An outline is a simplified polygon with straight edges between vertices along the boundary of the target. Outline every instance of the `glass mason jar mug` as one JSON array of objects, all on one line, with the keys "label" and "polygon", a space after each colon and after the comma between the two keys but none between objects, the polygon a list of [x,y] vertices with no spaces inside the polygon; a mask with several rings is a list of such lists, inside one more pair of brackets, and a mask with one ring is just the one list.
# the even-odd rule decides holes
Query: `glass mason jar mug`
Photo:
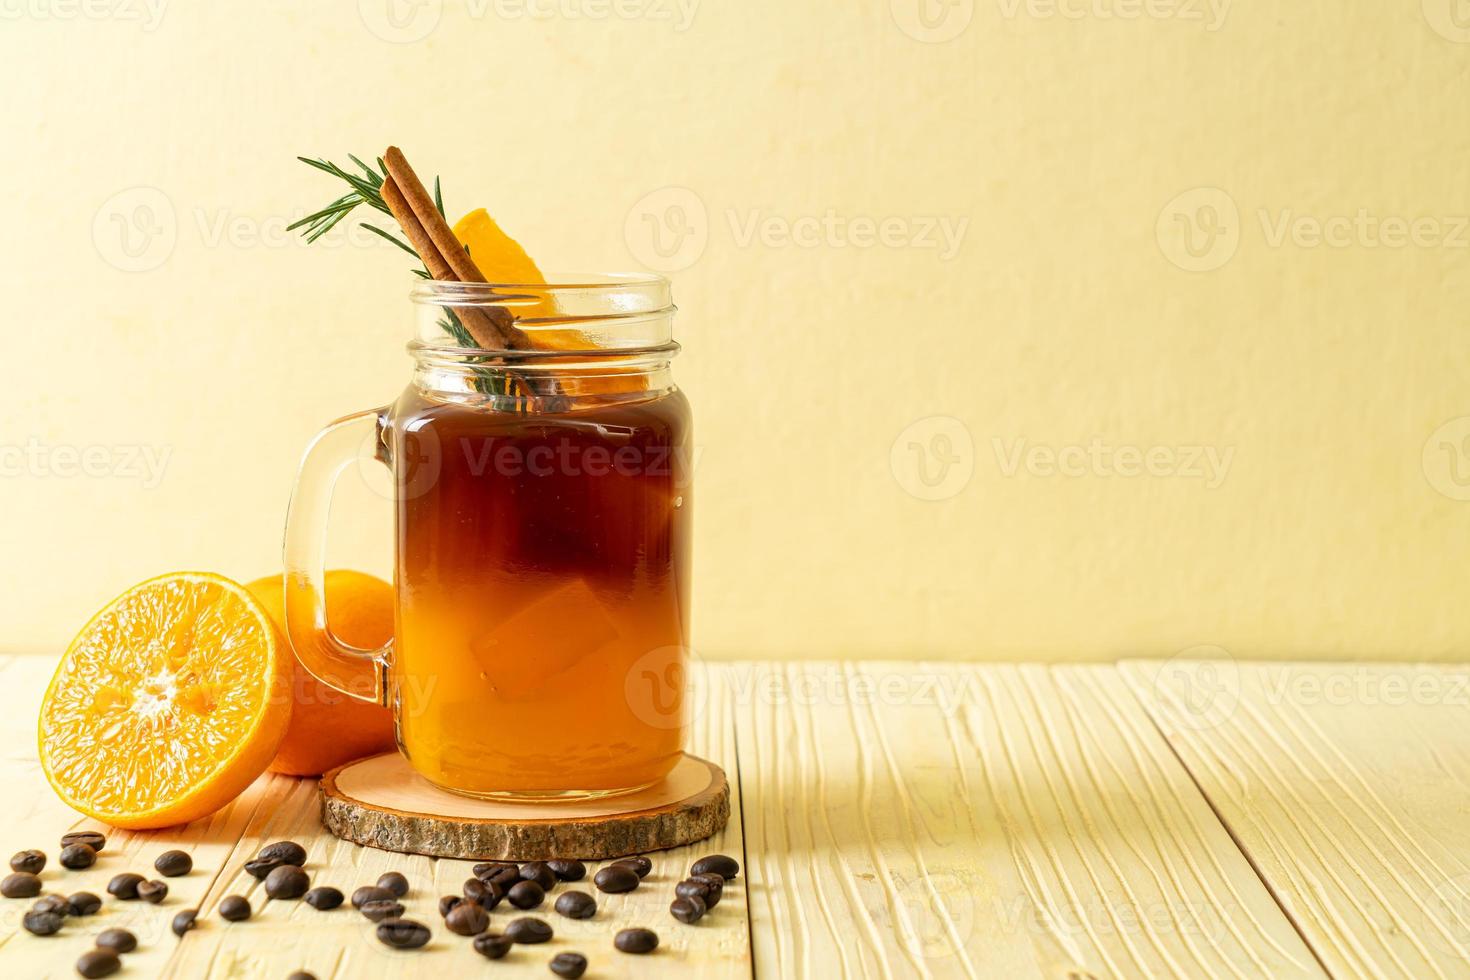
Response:
[{"label": "glass mason jar mug", "polygon": [[[340,419],[318,435],[305,454],[288,513],[285,544],[287,628],[299,660],[318,679],[354,697],[392,706],[400,749],[416,771],[443,789],[474,796],[519,799],[577,798],[626,792],[655,783],[679,761],[687,724],[682,696],[689,623],[691,418],[688,403],[671,379],[673,306],[667,281],[657,277],[599,276],[563,284],[520,286],[425,281],[411,292],[417,315],[413,380],[393,405]],[[396,635],[382,650],[358,650],[333,635],[323,600],[327,516],[335,479],[363,455],[374,455],[394,474]]]}]

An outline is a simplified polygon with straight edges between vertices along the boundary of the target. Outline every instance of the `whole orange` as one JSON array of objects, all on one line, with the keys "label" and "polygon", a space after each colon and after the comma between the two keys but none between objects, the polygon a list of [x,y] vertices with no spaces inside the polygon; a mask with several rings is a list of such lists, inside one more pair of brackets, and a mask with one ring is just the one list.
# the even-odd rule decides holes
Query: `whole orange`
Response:
[{"label": "whole orange", "polygon": [[[348,761],[394,749],[395,739],[391,710],[359,701],[319,681],[293,658],[293,708],[289,726],[269,771],[290,775],[315,776]],[[331,570],[326,573],[327,618],[334,633],[345,642],[361,648],[377,648],[392,638],[394,624],[393,587],[375,576],[351,570]],[[279,630],[282,643],[287,645],[284,616],[284,577],[270,576],[249,583],[247,587],[266,609]]]}]

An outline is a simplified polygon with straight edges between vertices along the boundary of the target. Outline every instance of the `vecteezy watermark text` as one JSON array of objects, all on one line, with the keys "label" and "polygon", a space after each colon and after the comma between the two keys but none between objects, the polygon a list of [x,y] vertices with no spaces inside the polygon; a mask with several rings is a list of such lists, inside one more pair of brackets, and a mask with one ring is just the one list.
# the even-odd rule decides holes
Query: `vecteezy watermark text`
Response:
[{"label": "vecteezy watermark text", "polygon": [[155,489],[161,482],[172,454],[172,447],[137,444],[89,445],[49,444],[33,437],[21,444],[0,444],[0,478],[26,477],[71,479],[80,478],[134,480],[145,489]]},{"label": "vecteezy watermark text", "polygon": [[1090,20],[1105,21],[1169,20],[1192,24],[1202,24],[1206,32],[1216,32],[1223,26],[1232,5],[1232,0],[996,0],[1003,18],[1012,19],[1024,15],[1034,19]]},{"label": "vecteezy watermark text", "polygon": [[1087,443],[1056,446],[1029,443],[1024,437],[1009,442],[996,436],[992,441],[992,449],[1001,474],[1006,477],[1014,477],[1023,471],[1029,476],[1043,478],[1058,476],[1072,478],[1095,477],[1140,477],[1200,479],[1209,490],[1219,487],[1227,477],[1235,452],[1235,446],[1185,445],[1111,445],[1096,437]]},{"label": "vecteezy watermark text", "polygon": [[167,0],[0,0],[0,20],[17,21],[22,19],[65,21],[81,20],[130,22],[139,24],[143,32],[152,32],[159,26],[167,6]]}]

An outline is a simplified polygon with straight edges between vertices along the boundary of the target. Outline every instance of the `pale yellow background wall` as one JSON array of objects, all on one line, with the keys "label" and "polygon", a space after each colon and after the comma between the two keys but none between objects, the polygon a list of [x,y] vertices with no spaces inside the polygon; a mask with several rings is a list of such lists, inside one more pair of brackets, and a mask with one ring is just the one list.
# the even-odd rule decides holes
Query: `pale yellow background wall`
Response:
[{"label": "pale yellow background wall", "polygon": [[[282,234],[282,224],[336,193],[292,157],[375,153],[397,141],[423,171],[444,174],[451,210],[486,204],[549,268],[669,268],[681,306],[679,374],[699,417],[696,643],[706,655],[1100,659],[1218,643],[1237,656],[1454,657],[1470,651],[1470,603],[1463,598],[1470,527],[1470,180],[1470,26],[1453,19],[1454,0],[1380,0],[1375,3],[1071,0],[1060,11],[1041,0],[683,0],[491,2],[188,2],[7,0],[0,11],[0,152],[7,180],[0,435],[0,649],[54,649],[103,601],[135,579],[184,566],[249,577],[275,566],[286,494],[302,445],[322,421],[391,398],[408,377],[405,257],[362,236],[308,248]],[[388,523],[383,507],[359,486],[350,493],[339,559],[382,568]],[[159,474],[132,458],[136,448],[168,455]]]}]

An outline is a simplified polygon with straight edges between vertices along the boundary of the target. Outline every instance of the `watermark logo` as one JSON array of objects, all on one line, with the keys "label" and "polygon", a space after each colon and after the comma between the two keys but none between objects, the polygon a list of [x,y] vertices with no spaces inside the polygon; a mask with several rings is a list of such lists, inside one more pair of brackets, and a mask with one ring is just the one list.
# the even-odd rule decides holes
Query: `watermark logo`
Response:
[{"label": "watermark logo", "polygon": [[1046,478],[1058,476],[1070,478],[1101,477],[1134,478],[1144,476],[1155,478],[1198,479],[1210,490],[1218,488],[1227,478],[1236,448],[1199,445],[1113,445],[1095,437],[1086,444],[1051,445],[1030,443],[1023,437],[1008,442],[997,437],[992,439],[992,450],[1001,475],[1010,479],[1024,472],[1031,477]]},{"label": "watermark logo", "polygon": [[1435,947],[1448,955],[1462,960],[1470,949],[1470,874],[1461,874],[1440,882],[1432,888],[1430,893],[1421,906],[1421,914],[1426,920],[1420,934],[1426,934]]},{"label": "watermark logo", "polygon": [[709,219],[705,204],[698,194],[686,187],[665,187],[647,194],[632,206],[625,220],[625,240],[635,259],[650,269],[665,273],[681,271],[690,267],[702,256],[709,239]]},{"label": "watermark logo", "polygon": [[1470,43],[1470,0],[1421,0],[1423,16],[1432,29],[1442,37],[1454,43]]},{"label": "watermark logo", "polygon": [[625,702],[638,720],[651,728],[665,730],[683,727],[702,715],[707,705],[708,694],[704,685],[695,684],[694,662],[698,659],[692,648],[671,644],[649,651],[630,664],[625,674],[624,689]]},{"label": "watermark logo", "polygon": [[975,461],[974,444],[969,430],[961,420],[950,416],[930,416],[911,423],[895,438],[890,451],[890,467],[895,480],[910,495],[922,500],[937,501],[954,497],[965,489],[973,476]]},{"label": "watermark logo", "polygon": [[1470,416],[1462,416],[1443,423],[1433,432],[1425,443],[1422,453],[1422,470],[1430,486],[1443,495],[1457,501],[1470,501]]},{"label": "watermark logo", "polygon": [[442,0],[358,0],[359,15],[366,28],[375,36],[389,43],[402,44],[413,43],[424,40],[437,28],[442,16]]},{"label": "watermark logo", "polygon": [[1155,231],[1158,244],[1163,256],[1179,268],[1192,272],[1205,272],[1220,268],[1233,257],[1239,244],[1241,231],[1239,214],[1235,201],[1228,193],[1216,187],[1197,187],[1178,194],[1165,205],[1158,215]]},{"label": "watermark logo", "polygon": [[967,29],[973,18],[975,7],[974,0],[890,0],[890,11],[895,23],[904,34],[920,42],[934,44],[944,43],[955,39]]},{"label": "watermark logo", "polygon": [[1240,701],[1240,684],[1239,671],[1233,657],[1224,648],[1213,645],[1198,645],[1181,651],[1162,664],[1153,679],[1153,695],[1167,710],[1170,721],[1179,728],[1194,731],[1211,730],[1224,723],[1235,711]]},{"label": "watermark logo", "polygon": [[173,202],[163,191],[151,186],[137,186],[120,191],[104,201],[94,216],[92,232],[94,244],[103,259],[117,269],[127,272],[143,272],[158,268],[170,257],[177,243],[178,225]]},{"label": "watermark logo", "polygon": [[910,878],[895,876],[897,901],[918,945],[920,955],[926,959],[944,959],[955,955],[965,948],[973,934],[977,918],[976,897],[980,893],[979,882],[971,874],[941,871]]}]

